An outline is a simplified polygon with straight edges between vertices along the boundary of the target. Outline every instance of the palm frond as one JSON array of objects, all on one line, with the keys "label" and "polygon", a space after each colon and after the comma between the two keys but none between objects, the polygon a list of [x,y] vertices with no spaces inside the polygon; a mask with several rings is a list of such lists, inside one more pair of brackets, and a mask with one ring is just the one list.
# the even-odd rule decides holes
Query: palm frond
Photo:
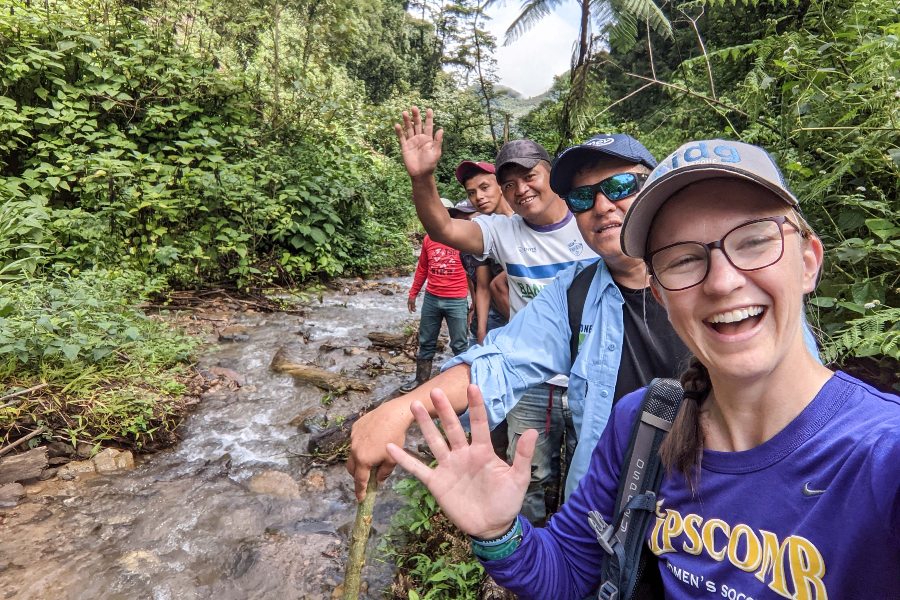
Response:
[{"label": "palm frond", "polygon": [[508,45],[512,43],[532,28],[541,20],[563,3],[563,0],[528,0],[522,4],[522,11],[505,32],[504,45]]}]

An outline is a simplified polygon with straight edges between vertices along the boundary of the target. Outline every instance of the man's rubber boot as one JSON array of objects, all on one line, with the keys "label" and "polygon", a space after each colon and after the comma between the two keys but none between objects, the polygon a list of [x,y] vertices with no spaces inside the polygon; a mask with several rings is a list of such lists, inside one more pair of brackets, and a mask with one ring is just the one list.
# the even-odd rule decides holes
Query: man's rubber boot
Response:
[{"label": "man's rubber boot", "polygon": [[430,379],[432,368],[432,359],[417,359],[416,364],[416,374],[415,379],[408,382],[399,387],[402,392],[409,392],[415,389]]}]

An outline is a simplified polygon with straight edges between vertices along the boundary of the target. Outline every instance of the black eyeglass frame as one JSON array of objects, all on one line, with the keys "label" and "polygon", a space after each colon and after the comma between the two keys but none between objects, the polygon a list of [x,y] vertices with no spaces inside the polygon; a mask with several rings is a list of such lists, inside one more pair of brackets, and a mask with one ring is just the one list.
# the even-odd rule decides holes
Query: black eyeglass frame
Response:
[{"label": "black eyeglass frame", "polygon": [[[784,254],[784,232],[783,227],[785,223],[789,224],[804,238],[809,237],[809,232],[793,222],[786,216],[780,215],[747,221],[736,226],[727,232],[718,240],[707,243],[696,241],[686,241],[670,244],[645,255],[645,262],[651,275],[659,286],[669,291],[680,291],[692,288],[704,282],[708,276],[711,266],[711,251],[718,248],[730,265],[739,271],[750,272],[761,270],[769,267],[780,261]],[[751,224],[768,221],[775,222],[778,226],[781,242],[781,248],[777,258],[765,265],[748,269],[742,268],[735,264],[725,249],[724,242],[729,235],[735,231]],[[706,256],[706,268],[702,277],[695,283],[684,287],[672,288],[668,287],[662,283],[655,270],[652,263],[653,257],[661,252],[674,247],[687,244],[698,245],[704,248]]]},{"label": "black eyeglass frame", "polygon": [[[595,184],[575,187],[565,194],[563,198],[570,211],[574,214],[578,214],[593,209],[596,203],[596,196],[598,191],[604,194],[604,196],[612,202],[619,202],[631,197],[638,193],[650,175],[646,173],[622,172],[607,177]],[[635,177],[636,187],[634,191],[620,198],[614,200],[607,195],[603,190],[601,186],[611,179],[623,175],[631,175]],[[591,204],[585,208],[576,210],[571,204],[570,195],[576,190],[582,189],[590,189]]]}]

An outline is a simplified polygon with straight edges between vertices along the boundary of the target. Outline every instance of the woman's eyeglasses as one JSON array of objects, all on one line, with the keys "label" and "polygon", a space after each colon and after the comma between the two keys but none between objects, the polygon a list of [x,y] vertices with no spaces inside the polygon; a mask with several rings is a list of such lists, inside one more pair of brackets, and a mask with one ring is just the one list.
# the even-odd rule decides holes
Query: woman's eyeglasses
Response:
[{"label": "woman's eyeglasses", "polygon": [[597,191],[602,192],[611,202],[616,202],[631,196],[640,190],[649,175],[634,173],[620,173],[611,176],[595,184],[573,188],[564,198],[567,205],[572,213],[579,213],[589,210],[594,207]]},{"label": "woman's eyeglasses", "polygon": [[689,241],[669,245],[649,253],[646,258],[651,273],[659,285],[669,291],[678,291],[693,287],[703,282],[709,274],[712,249],[719,249],[734,268],[743,271],[754,271],[773,265],[782,258],[784,250],[784,227],[785,222],[806,237],[807,233],[785,216],[776,216],[747,222],[730,230],[720,240],[708,243]]}]

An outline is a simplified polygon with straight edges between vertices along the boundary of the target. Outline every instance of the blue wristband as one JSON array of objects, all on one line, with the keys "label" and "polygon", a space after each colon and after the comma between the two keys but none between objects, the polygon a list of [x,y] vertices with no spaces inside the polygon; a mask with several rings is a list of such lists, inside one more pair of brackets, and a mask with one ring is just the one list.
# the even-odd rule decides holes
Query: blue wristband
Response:
[{"label": "blue wristband", "polygon": [[473,553],[480,559],[485,560],[497,560],[506,558],[512,554],[520,545],[523,537],[523,529],[518,517],[517,517],[510,529],[500,537],[492,540],[481,540],[470,536]]}]

